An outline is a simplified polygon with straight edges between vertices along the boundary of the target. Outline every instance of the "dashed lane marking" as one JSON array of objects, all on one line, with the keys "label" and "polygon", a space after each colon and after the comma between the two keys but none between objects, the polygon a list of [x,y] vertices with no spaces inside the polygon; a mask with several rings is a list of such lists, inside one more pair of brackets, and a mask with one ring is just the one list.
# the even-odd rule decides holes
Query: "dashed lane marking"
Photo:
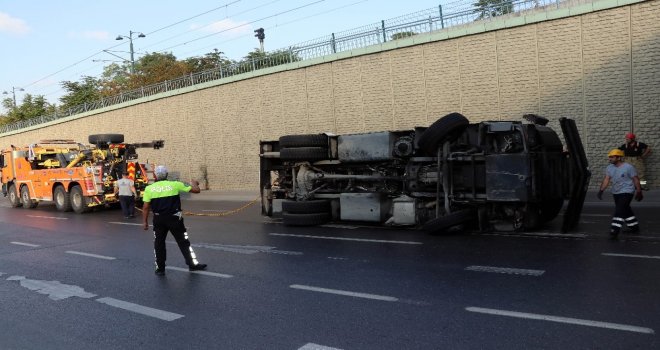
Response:
[{"label": "dashed lane marking", "polygon": [[113,224],[124,225],[141,226],[143,225],[140,223],[136,223],[120,222],[109,222],[107,223]]},{"label": "dashed lane marking", "polygon": [[541,276],[546,271],[542,270],[512,268],[496,267],[488,266],[469,266],[464,269],[467,270],[472,271],[487,272],[507,274],[523,275],[536,276]]},{"label": "dashed lane marking", "polygon": [[114,260],[117,258],[113,257],[106,256],[94,254],[81,252],[75,251],[66,251],[66,253],[90,257],[107,260]]},{"label": "dashed lane marking", "polygon": [[184,315],[174,313],[145,306],[107,297],[95,299],[96,301],[107,305],[125,310],[152,317],[167,321],[173,321],[180,318],[184,317]]},{"label": "dashed lane marking", "polygon": [[289,234],[273,233],[269,233],[269,235],[278,236],[294,237],[305,238],[319,239],[338,240],[353,241],[362,242],[385,243],[399,244],[418,245],[422,245],[422,242],[410,241],[383,240],[369,239],[351,238],[339,237],[321,236],[303,235]]},{"label": "dashed lane marking", "polygon": [[373,294],[354,292],[342,290],[324,288],[311,286],[301,285],[294,284],[289,286],[290,288],[310,291],[326,293],[353,297],[369,299],[384,301],[394,302],[398,301],[398,298],[387,296]]},{"label": "dashed lane marking", "polygon": [[465,310],[471,312],[502,316],[538,320],[562,323],[579,325],[592,327],[603,328],[625,331],[649,334],[655,334],[654,330],[649,328],[629,325],[580,319],[563,317],[550,315],[537,314],[520,312],[485,308],[475,307],[466,307]]},{"label": "dashed lane marking", "polygon": [[176,267],[167,266],[165,267],[167,270],[171,270],[185,272],[196,274],[204,275],[222,278],[232,278],[233,276],[231,275],[212,272],[206,271],[190,271],[186,268],[182,268]]},{"label": "dashed lane marking", "polygon": [[38,218],[52,219],[59,220],[67,220],[70,218],[64,217],[60,217],[44,216],[30,215],[26,215],[27,217]]},{"label": "dashed lane marking", "polygon": [[312,343],[308,343],[298,349],[299,350],[342,350],[342,349],[325,346]]},{"label": "dashed lane marking", "polygon": [[602,255],[606,256],[625,257],[636,258],[655,259],[660,259],[660,256],[640,255],[632,254],[628,254],[608,253],[602,253]]},{"label": "dashed lane marking", "polygon": [[11,241],[13,242],[9,242],[12,244],[24,246],[33,247],[40,247],[40,245],[27,243],[21,242]]}]

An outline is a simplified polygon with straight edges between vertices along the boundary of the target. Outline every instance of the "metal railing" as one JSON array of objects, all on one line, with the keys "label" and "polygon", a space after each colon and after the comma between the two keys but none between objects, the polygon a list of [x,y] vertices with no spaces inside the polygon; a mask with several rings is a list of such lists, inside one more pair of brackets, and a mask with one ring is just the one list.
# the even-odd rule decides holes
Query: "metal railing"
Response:
[{"label": "metal railing", "polygon": [[147,86],[57,112],[51,115],[37,117],[0,126],[0,134],[29,127],[66,117],[166,92],[250,72],[261,69],[319,57],[380,44],[397,39],[414,35],[433,32],[449,28],[503,16],[518,16],[530,11],[545,11],[563,6],[586,2],[591,2],[591,0],[503,0],[495,6],[476,8],[472,0],[463,0],[416,12],[353,29],[324,36],[266,54],[264,58],[243,61],[209,70],[194,73],[174,79]]}]

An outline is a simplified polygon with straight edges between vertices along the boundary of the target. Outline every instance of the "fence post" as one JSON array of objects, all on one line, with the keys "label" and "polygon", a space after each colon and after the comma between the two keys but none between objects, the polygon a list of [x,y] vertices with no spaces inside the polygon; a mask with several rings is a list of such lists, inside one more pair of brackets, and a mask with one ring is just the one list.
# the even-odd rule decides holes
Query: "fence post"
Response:
[{"label": "fence post", "polygon": [[383,42],[385,43],[387,40],[386,36],[385,25],[384,20],[382,20],[381,23],[382,30],[383,36]]},{"label": "fence post", "polygon": [[332,53],[336,53],[336,42],[335,35],[333,32],[331,35],[331,45]]},{"label": "fence post", "polygon": [[141,97],[145,98],[143,97],[145,97],[144,91],[144,87],[142,85],[141,90]]},{"label": "fence post", "polygon": [[289,47],[289,59],[290,59],[289,63],[293,63],[294,62],[293,57],[293,51],[292,47]]},{"label": "fence post", "polygon": [[256,70],[256,66],[255,61],[256,60],[252,59],[252,69],[253,71]]},{"label": "fence post", "polygon": [[223,72],[222,67],[219,63],[218,68],[221,80],[223,77]]},{"label": "fence post", "polygon": [[443,18],[442,5],[439,5],[439,13],[441,28],[444,29],[444,22]]}]

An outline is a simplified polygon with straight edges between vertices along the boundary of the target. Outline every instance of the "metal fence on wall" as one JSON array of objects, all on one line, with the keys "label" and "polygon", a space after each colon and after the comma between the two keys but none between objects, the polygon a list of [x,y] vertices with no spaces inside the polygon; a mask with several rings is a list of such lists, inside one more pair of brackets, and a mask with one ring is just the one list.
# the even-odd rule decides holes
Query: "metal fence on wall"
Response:
[{"label": "metal fence on wall", "polygon": [[345,31],[334,33],[269,53],[265,58],[239,62],[231,65],[220,66],[215,69],[194,73],[174,79],[129,91],[110,97],[57,112],[51,115],[37,117],[1,126],[0,134],[29,127],[66,117],[134,100],[146,97],[261,69],[324,56],[380,44],[400,38],[424,33],[428,33],[502,16],[518,16],[530,11],[545,11],[557,8],[566,4],[584,3],[592,0],[500,0],[496,5],[477,7],[472,0],[459,1],[420,11]]}]

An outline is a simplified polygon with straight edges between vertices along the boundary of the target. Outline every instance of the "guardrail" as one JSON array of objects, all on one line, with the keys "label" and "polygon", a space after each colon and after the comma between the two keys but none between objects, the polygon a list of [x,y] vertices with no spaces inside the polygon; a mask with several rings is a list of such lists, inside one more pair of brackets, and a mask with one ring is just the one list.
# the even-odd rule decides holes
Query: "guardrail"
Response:
[{"label": "guardrail", "polygon": [[70,116],[162,93],[274,66],[310,59],[378,44],[405,37],[425,33],[429,33],[496,17],[518,15],[531,11],[547,11],[567,4],[571,5],[584,2],[592,2],[589,0],[501,0],[495,5],[476,7],[472,0],[459,1],[420,11],[349,30],[328,35],[269,53],[266,58],[240,62],[225,66],[220,66],[214,69],[190,74],[179,78],[139,88],[110,97],[57,112],[51,115],[37,117],[0,126],[0,133],[5,133],[37,125]]}]

